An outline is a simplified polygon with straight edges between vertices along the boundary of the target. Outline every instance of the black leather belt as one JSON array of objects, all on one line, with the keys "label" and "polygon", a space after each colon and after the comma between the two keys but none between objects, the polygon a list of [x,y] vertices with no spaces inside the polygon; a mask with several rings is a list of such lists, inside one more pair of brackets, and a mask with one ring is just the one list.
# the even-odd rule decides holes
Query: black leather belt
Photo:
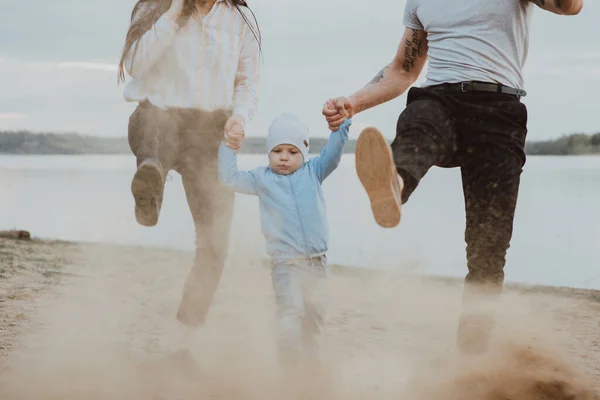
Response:
[{"label": "black leather belt", "polygon": [[427,87],[430,89],[443,90],[457,92],[491,92],[515,95],[521,97],[528,95],[525,90],[513,88],[500,84],[484,82],[466,81],[465,82],[441,84]]}]

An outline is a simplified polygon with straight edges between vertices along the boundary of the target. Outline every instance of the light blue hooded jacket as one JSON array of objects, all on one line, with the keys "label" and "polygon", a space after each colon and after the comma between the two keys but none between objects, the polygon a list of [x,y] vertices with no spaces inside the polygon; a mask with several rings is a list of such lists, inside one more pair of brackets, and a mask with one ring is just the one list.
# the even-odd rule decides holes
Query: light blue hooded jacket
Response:
[{"label": "light blue hooded jacket", "polygon": [[262,231],[267,243],[266,248],[267,253],[274,261],[298,258],[310,258],[324,255],[328,249],[328,224],[324,199],[321,184],[338,166],[347,140],[351,120],[347,119],[336,131],[331,133],[328,142],[319,155],[306,161],[298,170],[288,176],[277,174],[268,167],[261,167],[248,171],[238,171],[236,153],[221,143],[219,150],[219,175],[222,182],[235,192],[258,196]]}]

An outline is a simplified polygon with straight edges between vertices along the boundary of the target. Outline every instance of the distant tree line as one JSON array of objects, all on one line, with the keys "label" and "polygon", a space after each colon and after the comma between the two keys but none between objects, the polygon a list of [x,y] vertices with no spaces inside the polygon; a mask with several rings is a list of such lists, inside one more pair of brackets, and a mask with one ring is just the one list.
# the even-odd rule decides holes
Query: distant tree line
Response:
[{"label": "distant tree line", "polygon": [[[127,138],[122,137],[114,138],[103,138],[72,133],[59,134],[53,133],[33,133],[28,131],[6,132],[0,132],[0,154],[130,154]],[[526,153],[532,155],[573,155],[600,154],[600,132],[590,135],[580,133],[563,136],[557,139],[544,141],[534,141],[526,143]],[[265,153],[266,138],[248,137],[244,143],[241,152],[246,153]],[[311,138],[311,153],[319,153],[327,142],[327,138]],[[349,140],[345,148],[345,153],[354,153],[356,145],[356,140]]]},{"label": "distant tree line", "polygon": [[128,142],[126,138],[102,138],[90,136],[85,136],[74,133],[54,134],[56,133],[34,133],[27,131],[19,131],[15,132],[0,132],[0,154],[39,154],[43,155],[60,154],[124,154],[129,152]]},{"label": "distant tree line", "polygon": [[533,155],[575,155],[600,154],[600,132],[591,135],[578,133],[563,136],[557,139],[544,141],[528,142],[526,146],[526,153]]},{"label": "distant tree line", "polygon": [[[0,132],[0,154],[39,154],[43,155],[58,154],[131,154],[127,138],[122,137],[114,138],[104,138],[80,135],[75,133],[58,134],[54,133],[33,133],[28,131],[6,132]],[[245,141],[242,148],[243,153],[265,153],[266,138],[249,137]],[[318,153],[325,145],[328,139],[322,138],[311,138],[311,152]],[[349,153],[353,153],[355,148],[355,141],[350,141],[344,150]]]}]

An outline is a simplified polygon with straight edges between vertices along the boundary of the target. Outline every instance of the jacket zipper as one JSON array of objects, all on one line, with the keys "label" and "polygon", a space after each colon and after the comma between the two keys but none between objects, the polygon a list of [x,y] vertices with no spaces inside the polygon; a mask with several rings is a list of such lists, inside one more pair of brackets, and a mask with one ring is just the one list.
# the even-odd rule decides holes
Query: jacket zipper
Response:
[{"label": "jacket zipper", "polygon": [[299,220],[302,233],[302,236],[304,240],[305,253],[310,255],[310,252],[307,251],[308,245],[307,239],[306,238],[306,234],[302,220],[299,210],[298,203],[297,204],[295,193],[292,182],[290,177],[289,181],[292,193],[292,197],[296,208],[298,219]]}]

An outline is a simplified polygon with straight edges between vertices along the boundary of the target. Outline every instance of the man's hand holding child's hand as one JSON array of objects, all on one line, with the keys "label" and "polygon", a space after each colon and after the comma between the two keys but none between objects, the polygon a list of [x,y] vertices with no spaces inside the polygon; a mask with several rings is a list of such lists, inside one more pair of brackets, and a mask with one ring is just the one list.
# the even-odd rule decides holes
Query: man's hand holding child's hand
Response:
[{"label": "man's hand holding child's hand", "polygon": [[229,148],[235,151],[239,150],[243,142],[245,137],[244,126],[244,121],[242,117],[238,115],[234,115],[230,117],[225,126],[224,132],[225,138],[225,145]]},{"label": "man's hand holding child's hand", "polygon": [[329,127],[332,131],[337,131],[340,125],[342,125],[345,120],[352,117],[354,113],[354,106],[348,98],[342,97],[334,99],[329,99],[325,104],[321,113],[325,116],[328,123]]}]

